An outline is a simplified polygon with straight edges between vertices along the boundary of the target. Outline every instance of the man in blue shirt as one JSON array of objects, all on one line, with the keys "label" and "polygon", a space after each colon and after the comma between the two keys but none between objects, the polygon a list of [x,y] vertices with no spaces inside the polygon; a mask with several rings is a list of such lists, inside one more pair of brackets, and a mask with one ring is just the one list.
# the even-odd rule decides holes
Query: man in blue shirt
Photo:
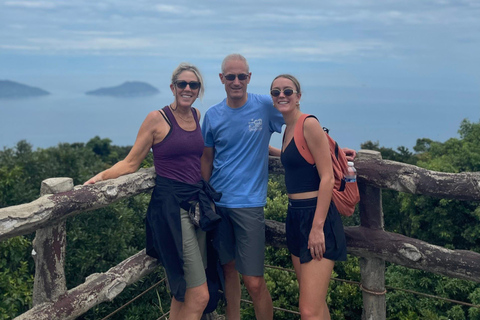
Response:
[{"label": "man in blue shirt", "polygon": [[[269,141],[273,132],[280,132],[284,121],[282,116],[273,106],[271,96],[247,93],[247,86],[250,81],[251,75],[247,61],[241,54],[230,54],[222,62],[222,71],[219,75],[227,95],[226,99],[210,108],[205,114],[202,129],[205,145],[202,161],[202,176],[217,190],[223,194],[221,200],[217,205],[218,212],[222,217],[222,221],[218,228],[219,232],[218,242],[220,259],[225,275],[225,294],[227,301],[226,315],[229,320],[240,320],[240,307],[241,287],[238,273],[242,274],[243,281],[252,299],[257,319],[273,319],[273,303],[264,278],[265,221],[263,209],[266,203],[268,172]],[[274,155],[280,156],[280,150],[270,147]]]}]

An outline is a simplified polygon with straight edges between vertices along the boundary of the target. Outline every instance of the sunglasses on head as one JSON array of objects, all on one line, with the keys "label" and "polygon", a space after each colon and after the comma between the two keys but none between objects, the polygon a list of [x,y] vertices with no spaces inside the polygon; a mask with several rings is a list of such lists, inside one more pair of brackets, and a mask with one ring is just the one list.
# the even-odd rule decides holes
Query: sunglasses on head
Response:
[{"label": "sunglasses on head", "polygon": [[180,89],[185,89],[188,84],[191,90],[195,90],[201,87],[201,83],[197,81],[193,81],[189,82],[182,80],[184,81],[179,81],[175,82],[176,87]]},{"label": "sunglasses on head", "polygon": [[277,97],[279,96],[281,92],[283,92],[285,96],[290,96],[294,93],[296,93],[298,92],[292,89],[288,88],[283,90],[277,89],[272,89],[270,92],[273,97]]},{"label": "sunglasses on head", "polygon": [[229,81],[234,81],[237,76],[239,80],[242,81],[247,79],[249,75],[247,74],[241,73],[243,74],[234,75],[236,74],[230,74],[224,75],[225,79]]}]

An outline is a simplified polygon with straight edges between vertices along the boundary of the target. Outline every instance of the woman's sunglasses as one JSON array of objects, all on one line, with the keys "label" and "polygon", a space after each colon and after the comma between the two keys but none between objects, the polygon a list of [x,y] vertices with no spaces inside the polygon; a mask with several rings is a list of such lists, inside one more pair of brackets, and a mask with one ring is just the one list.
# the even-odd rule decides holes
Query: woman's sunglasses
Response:
[{"label": "woman's sunglasses", "polygon": [[244,73],[236,75],[234,74],[230,74],[224,75],[225,79],[229,81],[234,81],[237,76],[240,81],[246,80],[248,78],[248,74],[242,74]]},{"label": "woman's sunglasses", "polygon": [[195,90],[201,87],[201,83],[197,81],[186,82],[188,81],[178,81],[176,82],[175,83],[176,87],[180,89],[185,89],[188,84],[191,90]]},{"label": "woman's sunglasses", "polygon": [[279,96],[281,92],[283,92],[285,96],[290,96],[294,93],[296,93],[298,92],[292,89],[287,89],[289,88],[282,90],[276,89],[272,89],[270,92],[273,97],[277,97]]}]

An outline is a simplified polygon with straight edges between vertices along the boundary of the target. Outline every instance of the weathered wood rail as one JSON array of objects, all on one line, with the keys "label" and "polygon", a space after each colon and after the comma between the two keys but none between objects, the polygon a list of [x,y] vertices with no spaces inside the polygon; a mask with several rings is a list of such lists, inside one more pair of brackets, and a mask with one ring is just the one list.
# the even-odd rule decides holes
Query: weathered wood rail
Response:
[{"label": "weathered wood rail", "polygon": [[[151,190],[154,184],[154,169],[143,169],[136,173],[92,185],[74,187],[70,178],[55,178],[44,181],[40,198],[30,203],[0,209],[0,241],[16,236],[37,232],[34,244],[36,271],[34,290],[34,307],[15,319],[74,319],[99,303],[112,300],[128,285],[138,280],[154,270],[158,265],[155,260],[147,256],[143,250],[104,273],[90,275],[82,285],[67,291],[65,285],[63,265],[65,250],[65,219],[80,213],[106,206],[118,200]],[[384,231],[381,197],[381,188],[436,197],[480,201],[480,172],[454,174],[430,171],[414,166],[381,159],[378,152],[361,150],[355,160],[361,196],[360,209],[360,227],[346,227],[348,253],[361,257],[360,262],[364,304],[363,319],[386,319],[384,272],[386,261],[408,267],[432,272],[450,277],[480,282],[480,254],[462,250],[450,250],[401,235]],[[285,247],[285,233],[284,224],[267,220],[267,244],[276,247]],[[270,172],[283,173],[283,168],[277,158],[270,158]]]}]

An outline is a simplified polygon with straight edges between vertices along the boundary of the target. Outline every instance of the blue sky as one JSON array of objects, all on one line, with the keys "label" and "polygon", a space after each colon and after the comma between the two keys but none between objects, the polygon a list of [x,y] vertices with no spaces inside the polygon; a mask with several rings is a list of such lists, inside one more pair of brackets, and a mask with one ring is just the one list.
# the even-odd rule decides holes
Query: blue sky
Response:
[{"label": "blue sky", "polygon": [[[406,92],[412,100],[417,92],[419,99],[442,96],[449,92],[448,99],[460,102],[452,106],[461,112],[463,99],[480,106],[480,0],[411,0],[401,1],[379,0],[249,1],[232,2],[215,0],[170,2],[142,0],[89,1],[85,0],[55,1],[33,1],[0,0],[0,79],[7,79],[41,87],[49,91],[90,90],[102,86],[116,85],[128,80],[146,81],[166,91],[171,71],[183,60],[198,65],[206,78],[206,102],[217,101],[224,97],[217,77],[221,61],[226,54],[237,52],[244,54],[249,61],[253,74],[251,86],[267,94],[272,77],[287,72],[295,74],[306,88],[311,87],[312,100],[317,88],[367,88],[373,92],[395,90],[395,100]],[[471,121],[478,121],[480,117],[477,111]]]}]

